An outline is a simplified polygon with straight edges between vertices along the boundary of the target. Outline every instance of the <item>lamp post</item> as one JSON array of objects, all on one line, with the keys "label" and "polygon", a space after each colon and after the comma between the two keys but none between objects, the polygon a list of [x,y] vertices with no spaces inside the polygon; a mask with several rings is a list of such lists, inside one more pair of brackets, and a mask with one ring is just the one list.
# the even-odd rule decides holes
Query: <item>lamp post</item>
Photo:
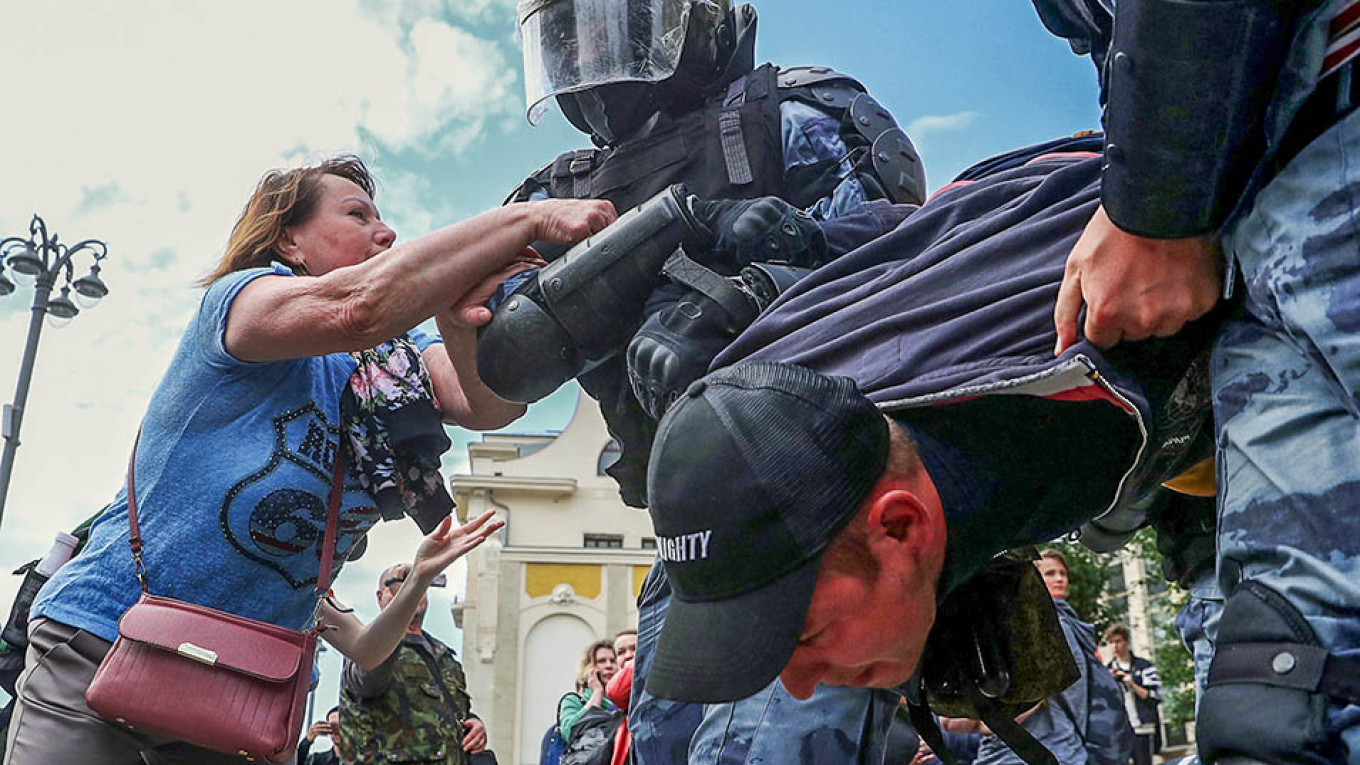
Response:
[{"label": "lamp post", "polygon": [[[66,326],[79,312],[81,307],[92,307],[109,292],[100,278],[100,263],[107,255],[107,247],[103,241],[87,239],[69,246],[59,242],[55,234],[50,235],[43,220],[34,214],[26,237],[18,236],[0,239],[0,298],[14,292],[17,284],[5,272],[6,265],[19,282],[33,281],[34,293],[29,328],[13,404],[5,404],[0,431],[4,438],[3,454],[0,458],[0,522],[3,513],[15,456],[19,443],[19,433],[44,317],[55,327]],[[89,273],[73,281],[73,257],[86,252],[93,257]],[[51,294],[59,279],[63,281],[58,298],[52,298]],[[76,301],[70,296],[73,289]]]}]

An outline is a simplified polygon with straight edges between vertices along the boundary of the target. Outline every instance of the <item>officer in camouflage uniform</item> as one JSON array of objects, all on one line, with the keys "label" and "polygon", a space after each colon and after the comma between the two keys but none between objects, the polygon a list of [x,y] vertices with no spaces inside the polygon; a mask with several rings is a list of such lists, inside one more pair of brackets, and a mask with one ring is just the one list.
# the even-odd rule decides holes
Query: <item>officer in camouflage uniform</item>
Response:
[{"label": "officer in camouflage uniform", "polygon": [[[1068,292],[1087,304],[1085,334],[1111,341],[1150,333],[1133,319],[1148,316],[1158,335],[1171,328],[1188,295],[1217,293],[1216,265],[1224,267],[1239,304],[1215,343],[1212,372],[1218,462],[1217,580],[1226,599],[1222,608],[1200,607],[1179,622],[1193,635],[1217,639],[1197,720],[1198,749],[1206,762],[1360,763],[1360,515],[1355,510],[1360,488],[1360,347],[1355,343],[1360,273],[1357,191],[1360,187],[1360,75],[1360,4],[1352,0],[1138,0],[1033,0],[1045,24],[1079,51],[1090,51],[1103,74],[1109,165],[1103,179],[1103,209],[1068,262]],[[1221,240],[1224,258],[1205,245]]]},{"label": "officer in camouflage uniform", "polygon": [[[338,743],[346,763],[439,763],[445,765],[468,765],[470,756],[485,749],[487,737],[484,725],[471,711],[463,670],[452,649],[420,629],[428,602],[423,600],[400,647],[382,664],[370,671],[346,660],[342,678]],[[408,564],[398,564],[384,571],[377,595],[382,608],[394,597],[409,572]]]}]

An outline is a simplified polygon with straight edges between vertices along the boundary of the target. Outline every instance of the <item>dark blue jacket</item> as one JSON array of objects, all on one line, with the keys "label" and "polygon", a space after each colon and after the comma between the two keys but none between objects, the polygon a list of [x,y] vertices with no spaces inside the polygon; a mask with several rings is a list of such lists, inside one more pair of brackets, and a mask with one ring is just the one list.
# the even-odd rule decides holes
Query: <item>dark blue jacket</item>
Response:
[{"label": "dark blue jacket", "polygon": [[1053,312],[1066,258],[1097,205],[1101,158],[1087,155],[1047,155],[968,183],[947,187],[891,232],[815,272],[786,294],[714,361],[714,368],[745,360],[778,360],[853,379],[868,398],[900,420],[925,429],[974,461],[993,482],[982,511],[950,518],[950,566],[945,589],[965,579],[994,553],[1010,547],[1047,541],[1107,512],[1133,511],[1160,483],[1211,452],[1206,373],[1195,361],[1207,347],[1213,320],[1201,320],[1173,339],[1122,345],[1107,353],[1082,340],[1055,359]]}]

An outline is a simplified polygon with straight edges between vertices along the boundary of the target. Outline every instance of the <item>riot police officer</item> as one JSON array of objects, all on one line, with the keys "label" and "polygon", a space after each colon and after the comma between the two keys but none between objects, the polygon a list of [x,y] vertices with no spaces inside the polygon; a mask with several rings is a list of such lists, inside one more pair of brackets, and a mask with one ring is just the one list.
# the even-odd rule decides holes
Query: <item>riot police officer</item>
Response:
[{"label": "riot police officer", "polygon": [[[724,0],[520,0],[516,15],[523,48],[529,120],[537,123],[547,102],[554,101],[568,122],[590,138],[593,147],[563,154],[531,175],[506,201],[524,201],[549,197],[607,198],[623,213],[683,182],[691,195],[687,212],[709,235],[707,252],[686,251],[700,261],[689,267],[727,278],[760,261],[811,269],[888,229],[925,196],[924,170],[915,149],[891,116],[852,78],[823,67],[785,68],[755,65],[756,10]],[[883,742],[874,740],[866,719],[891,713],[897,702],[891,694],[860,689],[823,689],[808,703],[792,700],[777,682],[743,702],[705,707],[652,698],[642,688],[671,592],[658,566],[647,579],[640,600],[639,650],[630,720],[636,761],[644,765],[728,761],[881,762]],[[705,371],[708,363],[745,324],[719,312],[711,296],[693,282],[659,286],[638,316],[619,315],[605,306],[587,320],[627,325],[630,338],[576,379],[599,404],[622,455],[608,471],[618,482],[625,503],[645,507],[645,471],[656,419],[670,392]],[[853,241],[826,240],[819,221],[859,216]],[[523,374],[534,374],[534,359],[525,359]],[[507,292],[533,275],[526,275],[504,287]],[[765,715],[773,703],[782,714]]]},{"label": "riot police officer", "polygon": [[[919,205],[925,195],[924,171],[915,148],[886,111],[852,78],[823,67],[781,69],[771,64],[753,65],[757,12],[749,5],[733,7],[729,0],[521,0],[516,14],[524,52],[529,121],[538,120],[547,101],[553,99],[569,122],[592,139],[592,148],[565,153],[532,174],[506,201],[522,201],[548,197],[605,198],[622,213],[681,181],[701,200],[737,200],[773,196],[788,202],[782,209],[758,209],[765,230],[781,236],[766,258],[815,267],[830,255],[819,242],[817,221],[860,211],[871,200]],[[619,481],[624,502],[643,507],[646,459],[654,423],[634,397],[621,359],[614,359],[578,378],[587,392],[600,403],[606,420],[623,453],[608,473]],[[730,277],[755,254],[729,252],[705,264]],[[677,285],[661,291],[647,306],[651,316],[685,291]],[[605,307],[599,321],[625,321],[632,317],[610,316]],[[715,223],[725,209],[713,208],[710,222]],[[659,334],[667,332],[658,318],[652,325]],[[704,345],[672,337],[672,344]]]}]

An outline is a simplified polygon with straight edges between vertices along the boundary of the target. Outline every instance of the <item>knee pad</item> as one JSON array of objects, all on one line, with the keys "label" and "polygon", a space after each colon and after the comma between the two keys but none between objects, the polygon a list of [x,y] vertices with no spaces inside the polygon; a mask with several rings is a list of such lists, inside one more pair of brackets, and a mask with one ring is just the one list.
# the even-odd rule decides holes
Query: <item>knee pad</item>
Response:
[{"label": "knee pad", "polygon": [[1242,757],[1255,758],[1265,762],[1318,763],[1336,762],[1337,752],[1330,748],[1324,726],[1329,697],[1321,691],[1327,671],[1328,655],[1302,614],[1280,594],[1257,581],[1243,581],[1226,601],[1206,691],[1199,709],[1196,731],[1201,758],[1206,762],[1229,762]]}]

